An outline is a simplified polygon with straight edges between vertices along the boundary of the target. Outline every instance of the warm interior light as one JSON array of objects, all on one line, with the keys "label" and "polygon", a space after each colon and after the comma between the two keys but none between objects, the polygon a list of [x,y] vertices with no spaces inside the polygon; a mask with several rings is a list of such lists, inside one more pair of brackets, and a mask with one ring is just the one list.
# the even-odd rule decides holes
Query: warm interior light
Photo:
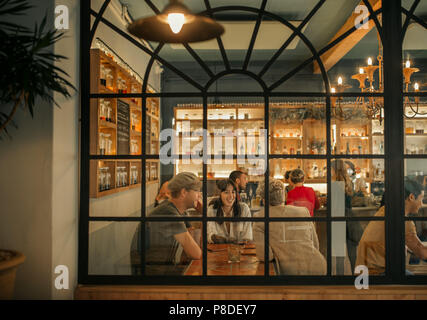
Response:
[{"label": "warm interior light", "polygon": [[360,74],[363,74],[364,73],[364,69],[362,68],[360,68],[359,71]]},{"label": "warm interior light", "polygon": [[371,66],[372,64],[372,60],[369,56],[368,61],[368,65]]},{"label": "warm interior light", "polygon": [[331,89],[331,93],[335,93],[336,91],[336,90],[333,86]]},{"label": "warm interior light", "polygon": [[410,68],[410,62],[408,59],[406,62],[406,68]]},{"label": "warm interior light", "polygon": [[419,84],[417,83],[415,83],[414,86],[415,91],[418,91],[419,89]]},{"label": "warm interior light", "polygon": [[180,13],[170,13],[169,15],[168,13],[167,19],[172,32],[176,34],[180,32],[185,21],[185,17],[184,14]]},{"label": "warm interior light", "polygon": [[338,85],[342,85],[343,81],[342,77],[338,77]]}]

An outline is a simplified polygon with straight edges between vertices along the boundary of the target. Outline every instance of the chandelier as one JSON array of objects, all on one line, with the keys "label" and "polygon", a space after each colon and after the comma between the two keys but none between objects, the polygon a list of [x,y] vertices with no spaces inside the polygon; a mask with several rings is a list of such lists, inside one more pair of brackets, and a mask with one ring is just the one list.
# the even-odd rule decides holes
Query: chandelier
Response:
[{"label": "chandelier", "polygon": [[[352,75],[351,78],[359,82],[359,87],[362,93],[373,93],[367,97],[357,97],[353,105],[360,106],[364,111],[368,119],[379,120],[380,126],[384,118],[384,98],[375,96],[374,93],[383,93],[383,61],[381,41],[379,39],[379,54],[377,57],[378,64],[374,65],[371,57],[368,58],[367,65],[359,68],[359,73]],[[356,107],[353,111],[349,111],[349,107],[346,111],[342,108],[343,97],[331,97],[332,115],[340,120],[349,120],[354,116]],[[404,116],[407,118],[413,118],[418,115],[427,115],[427,113],[420,112],[419,105],[419,97],[414,97],[412,101],[407,95],[404,100]],[[410,86],[412,74],[419,71],[419,69],[411,66],[410,60],[407,60],[403,67],[404,83],[404,92],[408,94]],[[343,79],[340,75],[338,78],[336,87],[331,87],[331,93],[341,93],[352,86],[343,83]],[[413,85],[414,92],[419,92],[420,86],[417,82]],[[374,73],[378,70],[378,84],[376,89]],[[406,113],[407,107],[411,110],[411,116]],[[365,84],[368,79],[368,85]]]}]

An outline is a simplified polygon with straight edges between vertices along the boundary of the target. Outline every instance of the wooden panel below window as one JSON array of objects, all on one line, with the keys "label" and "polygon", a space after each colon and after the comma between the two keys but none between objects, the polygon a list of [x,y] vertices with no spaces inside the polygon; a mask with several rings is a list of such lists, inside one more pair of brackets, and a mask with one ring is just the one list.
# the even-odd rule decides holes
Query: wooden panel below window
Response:
[{"label": "wooden panel below window", "polygon": [[407,299],[416,300],[427,300],[427,286],[400,286],[396,285],[386,286],[370,286],[369,290],[358,290],[351,286],[253,286],[249,287],[245,286],[143,286],[79,285],[75,292],[75,299],[80,300],[96,300],[100,299],[105,300],[117,299],[134,300],[229,300],[337,300],[403,300]]}]

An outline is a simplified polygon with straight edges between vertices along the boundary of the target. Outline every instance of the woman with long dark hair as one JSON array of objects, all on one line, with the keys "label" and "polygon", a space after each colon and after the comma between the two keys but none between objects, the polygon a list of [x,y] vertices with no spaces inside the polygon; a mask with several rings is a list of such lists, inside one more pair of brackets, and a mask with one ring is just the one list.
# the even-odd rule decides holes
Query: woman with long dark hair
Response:
[{"label": "woman with long dark hair", "polygon": [[[232,180],[228,179],[217,181],[217,189],[218,197],[210,202],[207,213],[208,217],[231,217],[235,218],[242,217],[250,217],[251,213],[249,207],[244,203],[238,201],[236,197],[237,193],[236,187]],[[243,241],[252,241],[252,226],[251,222],[241,222],[219,221],[217,222],[208,222],[207,227],[207,231],[208,243],[226,243],[232,240]]]}]

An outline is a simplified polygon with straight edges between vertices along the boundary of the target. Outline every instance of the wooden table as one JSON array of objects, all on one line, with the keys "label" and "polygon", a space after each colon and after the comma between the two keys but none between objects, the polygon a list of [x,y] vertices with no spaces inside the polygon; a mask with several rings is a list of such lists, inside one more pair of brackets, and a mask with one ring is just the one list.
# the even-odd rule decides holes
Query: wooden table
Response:
[{"label": "wooden table", "polygon": [[[228,263],[228,244],[208,244],[207,263],[207,274],[214,276],[226,276],[230,275],[253,276],[255,275],[260,276],[264,276],[264,262],[257,259],[255,249],[255,244],[244,245],[241,253],[240,262],[236,263]],[[190,264],[185,273],[188,276],[199,276],[203,274],[203,261],[201,260],[193,260]],[[271,261],[269,264],[269,271],[270,275],[275,275],[274,265]]]}]

